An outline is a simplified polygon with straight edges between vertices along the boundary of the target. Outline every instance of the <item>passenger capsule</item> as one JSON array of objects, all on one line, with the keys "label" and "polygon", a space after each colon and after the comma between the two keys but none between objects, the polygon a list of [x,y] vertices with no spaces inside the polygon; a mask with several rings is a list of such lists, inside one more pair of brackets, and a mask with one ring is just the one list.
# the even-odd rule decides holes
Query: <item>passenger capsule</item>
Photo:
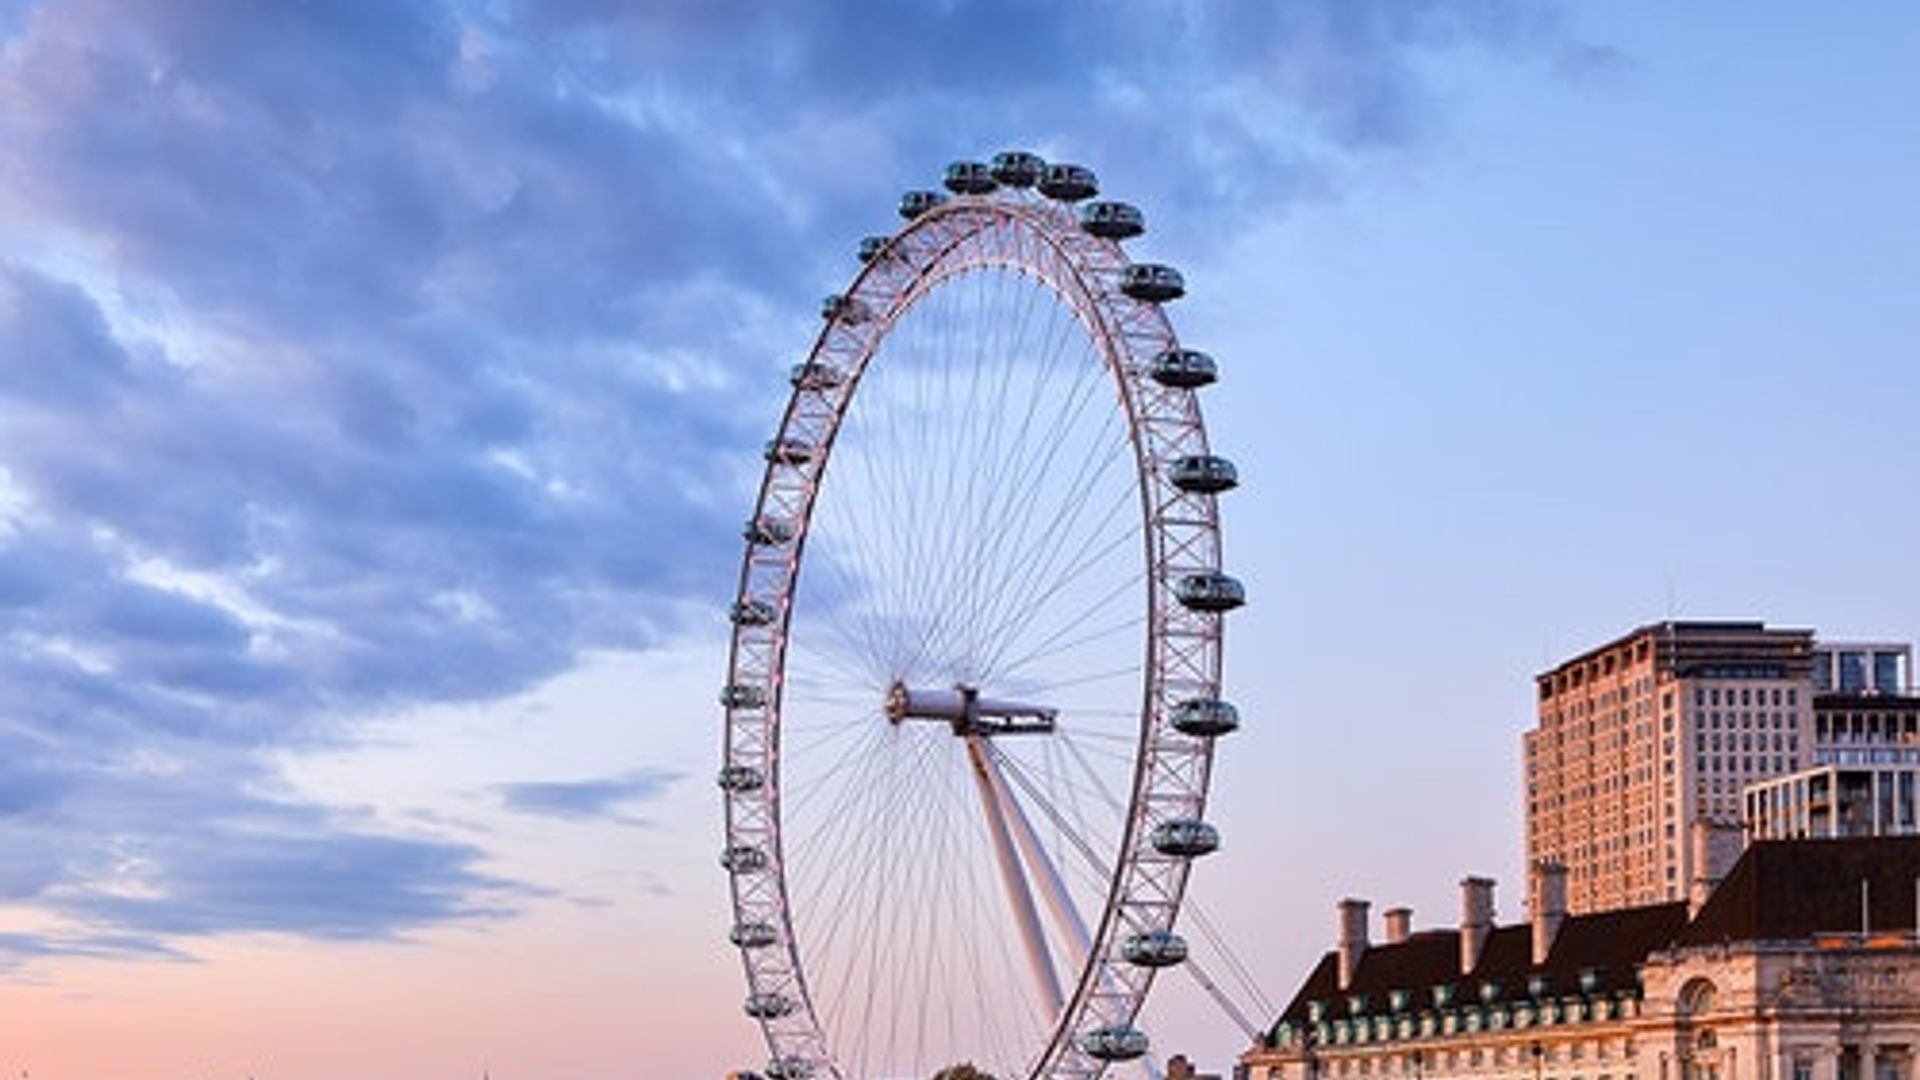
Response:
[{"label": "passenger capsule", "polygon": [[1147,302],[1161,303],[1177,299],[1185,295],[1184,278],[1175,268],[1161,264],[1138,263],[1127,266],[1123,274],[1121,289],[1124,294],[1134,299]]},{"label": "passenger capsule", "polygon": [[771,463],[791,465],[800,465],[809,462],[814,456],[814,446],[805,440],[789,436],[771,440],[766,444],[764,452],[765,459]]},{"label": "passenger capsule", "polygon": [[807,361],[795,365],[790,371],[790,383],[798,389],[815,390],[825,390],[837,387],[845,381],[845,373],[834,365],[819,361]]},{"label": "passenger capsule", "polygon": [[1178,348],[1164,351],[1156,356],[1150,368],[1151,377],[1163,386],[1189,389],[1209,385],[1217,381],[1218,375],[1217,366],[1211,356],[1198,350]]},{"label": "passenger capsule", "polygon": [[730,621],[736,626],[764,626],[773,623],[777,616],[777,610],[772,603],[759,599],[744,599],[733,603],[730,613]]},{"label": "passenger capsule", "polygon": [[870,263],[884,251],[891,240],[891,236],[872,235],[864,238],[860,241],[857,251],[858,260],[862,263]]},{"label": "passenger capsule", "polygon": [[1213,852],[1219,847],[1219,834],[1212,825],[1197,819],[1176,819],[1161,823],[1151,831],[1149,839],[1155,850],[1163,854],[1181,857],[1197,857]]},{"label": "passenger capsule", "polygon": [[1175,460],[1168,470],[1168,480],[1183,492],[1212,494],[1231,490],[1238,485],[1237,471],[1232,462],[1223,457],[1212,455],[1188,455]]},{"label": "passenger capsule", "polygon": [[720,697],[721,703],[727,708],[749,710],[763,708],[767,700],[764,688],[758,685],[747,683],[732,683],[723,688]]},{"label": "passenger capsule", "polygon": [[1145,230],[1143,214],[1137,207],[1123,202],[1097,201],[1086,204],[1081,210],[1079,216],[1082,229],[1088,233],[1101,238],[1119,240],[1140,236]]},{"label": "passenger capsule", "polygon": [[754,949],[767,947],[776,943],[779,938],[773,924],[762,922],[742,922],[734,925],[729,934],[729,939],[734,946],[744,949]]},{"label": "passenger capsule", "polygon": [[1184,938],[1169,931],[1157,930],[1131,935],[1123,941],[1121,950],[1124,958],[1134,966],[1156,968],[1171,966],[1184,961],[1188,955],[1188,945]]},{"label": "passenger capsule", "polygon": [[743,529],[743,537],[750,542],[762,546],[779,546],[791,541],[797,532],[791,522],[777,517],[763,516],[749,521]]},{"label": "passenger capsule", "polygon": [[794,1054],[770,1060],[766,1072],[766,1080],[808,1080],[814,1073],[814,1065],[811,1060]]},{"label": "passenger capsule", "polygon": [[1045,161],[1036,154],[1023,151],[1006,151],[995,155],[991,162],[990,174],[1000,184],[1016,187],[1030,187],[1040,179],[1045,169]]},{"label": "passenger capsule", "polygon": [[1183,606],[1193,611],[1213,613],[1229,611],[1242,606],[1245,601],[1245,588],[1236,578],[1214,571],[1187,575],[1180,579],[1175,588],[1176,597]]},{"label": "passenger capsule", "polygon": [[750,845],[738,844],[727,847],[723,852],[721,858],[721,865],[730,872],[737,874],[757,873],[767,868],[769,859],[763,849]]},{"label": "passenger capsule", "polygon": [[1239,723],[1237,708],[1227,701],[1209,698],[1196,698],[1183,701],[1174,707],[1171,716],[1172,726],[1181,733],[1197,737],[1217,737],[1237,730]]},{"label": "passenger capsule", "polygon": [[796,1005],[791,998],[776,992],[757,992],[748,995],[744,1003],[744,1010],[748,1016],[757,1019],[774,1019],[788,1015],[794,1011]]},{"label": "passenger capsule", "polygon": [[1142,1057],[1149,1049],[1149,1040],[1144,1032],[1127,1025],[1112,1025],[1091,1030],[1082,1034],[1079,1041],[1082,1050],[1092,1057],[1105,1062],[1133,1060]]},{"label": "passenger capsule", "polygon": [[938,207],[946,201],[946,197],[939,192],[928,190],[912,190],[903,194],[898,205],[898,212],[903,219],[912,220]]},{"label": "passenger capsule", "polygon": [[821,315],[826,320],[843,322],[849,324],[859,324],[868,320],[872,314],[865,303],[857,298],[841,294],[831,294],[823,299],[821,306]]},{"label": "passenger capsule", "polygon": [[1042,194],[1057,200],[1071,202],[1086,199],[1096,194],[1098,190],[1097,178],[1091,169],[1079,165],[1063,163],[1050,163],[1044,170],[1038,182],[1038,187]]},{"label": "passenger capsule", "polygon": [[764,776],[759,768],[743,764],[729,764],[720,770],[717,780],[722,790],[732,793],[744,793],[759,790],[764,784]]},{"label": "passenger capsule", "polygon": [[956,161],[947,166],[943,181],[945,187],[955,194],[978,195],[992,192],[998,185],[988,164],[975,161]]}]

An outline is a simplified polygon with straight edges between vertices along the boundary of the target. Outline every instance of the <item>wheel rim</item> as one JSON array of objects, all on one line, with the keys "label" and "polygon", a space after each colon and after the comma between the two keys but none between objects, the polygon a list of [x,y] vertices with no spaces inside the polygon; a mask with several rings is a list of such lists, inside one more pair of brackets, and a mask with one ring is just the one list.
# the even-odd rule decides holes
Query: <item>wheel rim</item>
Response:
[{"label": "wheel rim", "polygon": [[[726,691],[725,798],[734,930],[749,980],[748,1012],[764,1027],[774,1073],[845,1078],[926,1074],[955,1060],[975,1060],[1000,1076],[1095,1077],[1128,1034],[1160,962],[1143,962],[1141,940],[1172,930],[1195,850],[1164,851],[1168,824],[1201,820],[1213,740],[1180,733],[1169,719],[1180,703],[1219,699],[1221,616],[1178,594],[1184,581],[1220,568],[1216,496],[1173,484],[1174,463],[1209,453],[1195,392],[1151,378],[1153,358],[1179,345],[1159,304],[1125,294],[1128,260],[1117,243],[1084,233],[1067,206],[1003,188],[920,210],[827,308],[828,322],[795,379],[749,526]],[[883,695],[895,682],[934,697],[962,683],[999,697],[1044,695],[1062,718],[1045,736],[888,720]],[[1030,881],[1052,928],[1025,926],[984,855],[1018,846],[1025,837]],[[1008,939],[1039,940],[1051,964],[1016,963]],[[1058,1004],[1029,973],[1052,967]],[[1026,989],[987,1000],[1010,976]],[[1127,652],[1129,667],[1100,667]]]}]

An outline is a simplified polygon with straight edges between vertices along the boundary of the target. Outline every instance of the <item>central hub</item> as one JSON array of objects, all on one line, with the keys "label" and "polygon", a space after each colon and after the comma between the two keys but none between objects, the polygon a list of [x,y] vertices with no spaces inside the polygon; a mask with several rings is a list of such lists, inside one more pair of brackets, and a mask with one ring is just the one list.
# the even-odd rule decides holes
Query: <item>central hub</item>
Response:
[{"label": "central hub", "polygon": [[1047,706],[981,697],[978,688],[965,684],[957,684],[950,688],[912,689],[897,681],[888,690],[884,710],[888,720],[896,725],[909,720],[948,722],[957,736],[1043,733],[1053,731],[1057,710]]}]

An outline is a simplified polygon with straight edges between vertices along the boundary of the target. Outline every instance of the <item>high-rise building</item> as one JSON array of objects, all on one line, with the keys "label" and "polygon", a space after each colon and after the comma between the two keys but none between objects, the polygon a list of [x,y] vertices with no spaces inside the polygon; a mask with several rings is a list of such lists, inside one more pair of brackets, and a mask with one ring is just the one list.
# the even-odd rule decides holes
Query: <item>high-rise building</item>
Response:
[{"label": "high-rise building", "polygon": [[[1813,745],[1813,631],[1769,628],[1759,622],[1667,622],[1645,626],[1537,675],[1537,725],[1523,737],[1527,863],[1561,863],[1568,869],[1568,909],[1576,914],[1686,899],[1694,878],[1718,878],[1737,855],[1741,790],[1750,781],[1796,771],[1811,762]],[[1733,839],[1730,845],[1699,842],[1694,822],[1714,824]],[[1706,852],[1715,866],[1695,865]]]}]

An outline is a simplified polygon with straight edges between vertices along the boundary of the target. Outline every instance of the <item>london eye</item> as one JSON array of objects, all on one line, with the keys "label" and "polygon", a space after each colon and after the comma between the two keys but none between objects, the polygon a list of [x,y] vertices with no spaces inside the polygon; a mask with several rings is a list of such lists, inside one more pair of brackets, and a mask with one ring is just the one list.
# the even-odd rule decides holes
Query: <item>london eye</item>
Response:
[{"label": "london eye", "polygon": [[1175,268],[1130,257],[1124,246],[1145,231],[1138,208],[1102,198],[1090,169],[1014,151],[949,166],[942,187],[903,195],[898,231],[862,240],[851,283],[824,301],[819,337],[790,371],[791,393],[765,455],[732,610],[721,772],[732,941],[746,971],[745,1013],[764,1030],[770,1080],[920,1078],[964,1060],[1006,1079],[1086,1080],[1152,1051],[1139,1014],[1157,973],[1189,958],[1178,920],[1192,865],[1221,843],[1205,812],[1214,749],[1239,721],[1221,689],[1222,623],[1245,592],[1223,569],[1218,500],[1239,482],[1232,462],[1211,452],[1199,400],[1219,376],[1212,358],[1179,342],[1166,310],[1186,289]]}]

